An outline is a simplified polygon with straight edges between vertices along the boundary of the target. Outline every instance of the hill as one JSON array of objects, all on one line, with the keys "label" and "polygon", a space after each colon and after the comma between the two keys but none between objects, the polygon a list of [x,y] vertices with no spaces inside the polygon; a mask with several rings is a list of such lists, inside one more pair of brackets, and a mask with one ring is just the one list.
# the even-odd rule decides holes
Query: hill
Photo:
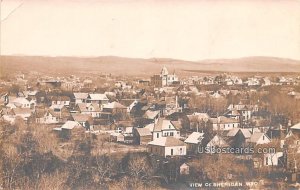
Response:
[{"label": "hill", "polygon": [[193,71],[211,71],[234,72],[300,72],[300,61],[295,60],[271,57],[248,57],[236,59],[227,59],[205,60],[194,62],[181,60],[162,58],[141,59],[137,58],[127,58],[110,56],[96,57],[54,57],[32,56],[2,56],[1,61],[0,70],[7,72],[22,71],[26,72],[31,71],[36,71],[44,73],[68,74],[85,73],[95,74],[104,73],[110,73],[120,75],[149,75],[154,73],[158,73],[163,65],[167,66],[171,73],[174,69],[177,73],[184,70]]}]

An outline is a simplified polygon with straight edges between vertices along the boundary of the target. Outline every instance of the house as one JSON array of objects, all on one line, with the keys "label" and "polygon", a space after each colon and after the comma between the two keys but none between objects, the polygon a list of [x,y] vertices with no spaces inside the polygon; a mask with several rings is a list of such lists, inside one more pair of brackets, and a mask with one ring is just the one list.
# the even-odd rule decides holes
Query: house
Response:
[{"label": "house", "polygon": [[198,151],[198,149],[201,144],[203,139],[204,139],[204,133],[194,132],[193,133],[189,135],[187,139],[184,141],[187,145],[187,152],[192,153],[197,153]]},{"label": "house", "polygon": [[31,100],[37,101],[37,96],[39,92],[40,91],[35,90],[33,91],[24,91],[23,93],[26,99],[27,98]]},{"label": "house", "polygon": [[29,108],[13,108],[10,113],[11,116],[12,114],[13,118],[20,117],[25,121],[28,121],[29,117],[31,116],[32,112]]},{"label": "house", "polygon": [[50,105],[50,110],[52,110],[56,115],[57,116],[59,117],[59,121],[61,122],[65,122],[69,119],[70,115],[70,113],[68,109],[63,105],[52,105],[51,107]]},{"label": "house", "polygon": [[241,147],[245,146],[246,143],[250,138],[252,134],[250,133],[249,129],[234,128],[229,131],[226,136],[231,142],[231,146],[234,147]]},{"label": "house", "polygon": [[154,140],[148,143],[148,152],[150,152],[150,153],[164,157],[171,156],[181,156],[186,155],[186,147],[185,143],[178,139],[170,136],[166,137],[157,138]]},{"label": "house", "polygon": [[125,141],[125,137],[124,134],[123,134],[119,132],[112,132],[110,135],[110,141],[113,142],[124,142]]},{"label": "house", "polygon": [[82,114],[87,114],[92,116],[93,118],[100,117],[101,110],[100,109],[99,105],[94,103],[78,103],[77,106],[76,110],[77,110]]},{"label": "house", "polygon": [[152,135],[151,131],[147,128],[133,128],[133,132],[134,140],[135,144],[143,145],[147,145],[151,140],[152,142]]},{"label": "house", "polygon": [[74,137],[79,135],[83,133],[84,133],[85,129],[77,122],[75,121],[67,121],[66,123],[61,126],[61,129],[60,127],[62,137],[67,138]]},{"label": "house", "polygon": [[103,106],[103,111],[105,112],[109,112],[113,114],[120,113],[127,113],[127,107],[123,105],[118,102],[115,101],[104,105]]},{"label": "house", "polygon": [[276,152],[272,153],[268,153],[264,154],[263,159],[264,160],[263,163],[264,166],[278,166],[284,164],[280,161],[283,159],[283,152]]},{"label": "house", "polygon": [[70,97],[66,96],[52,96],[51,98],[50,96],[51,104],[52,105],[62,105],[68,107],[70,104]]},{"label": "house", "polygon": [[157,123],[152,123],[145,126],[145,128],[148,128],[152,133],[153,140],[157,139],[158,138],[165,137],[169,136],[177,138],[180,138],[180,132],[175,126],[172,121],[166,119],[160,118],[159,119]]},{"label": "house", "polygon": [[40,109],[35,111],[35,115],[36,123],[47,124],[55,124],[59,123],[59,115],[53,112],[55,111],[51,110]]},{"label": "house", "polygon": [[87,103],[92,103],[101,105],[109,103],[109,100],[107,96],[105,95],[107,94],[89,94],[87,98]]},{"label": "house", "polygon": [[131,112],[136,105],[138,104],[138,100],[134,99],[123,99],[119,101],[121,102],[120,103],[125,106],[127,107],[127,112],[130,113],[131,113]]},{"label": "house", "polygon": [[36,103],[34,100],[30,100],[30,101],[27,99],[23,97],[19,97],[15,98],[9,97],[9,104],[13,104],[15,107],[22,108],[28,108],[33,109],[35,107]]},{"label": "house", "polygon": [[91,116],[87,114],[73,113],[71,115],[72,119],[82,125],[86,130],[90,130],[93,129],[93,121]]},{"label": "house", "polygon": [[[230,110],[223,115],[226,115],[235,117],[236,116],[240,117],[242,116],[242,118],[240,118],[240,120],[247,121],[251,119],[251,116],[252,112],[258,112],[258,106],[256,105],[246,105],[241,102],[238,103],[240,104],[230,104],[227,109]],[[232,112],[236,112],[235,114]]]},{"label": "house", "polygon": [[212,118],[210,119],[213,124],[213,130],[231,130],[231,129],[240,127],[240,122],[236,119],[232,118],[228,118],[224,116],[220,116],[216,118]]},{"label": "house", "polygon": [[219,147],[217,148],[224,147],[229,147],[229,146],[225,140],[220,136],[219,135],[215,135],[206,145],[205,151],[206,149],[207,151],[205,152],[212,153],[213,153],[213,149]]},{"label": "house", "polygon": [[73,96],[74,94],[75,104],[82,103],[86,103],[89,95],[88,93],[74,93]]},{"label": "house", "polygon": [[148,120],[148,123],[152,123],[157,122],[159,117],[160,117],[160,111],[156,110],[157,111],[147,110],[143,116],[144,119]]},{"label": "house", "polygon": [[253,144],[254,146],[262,144],[267,144],[271,142],[270,138],[264,133],[258,132],[254,133],[250,136],[250,137],[248,141],[248,143]]}]

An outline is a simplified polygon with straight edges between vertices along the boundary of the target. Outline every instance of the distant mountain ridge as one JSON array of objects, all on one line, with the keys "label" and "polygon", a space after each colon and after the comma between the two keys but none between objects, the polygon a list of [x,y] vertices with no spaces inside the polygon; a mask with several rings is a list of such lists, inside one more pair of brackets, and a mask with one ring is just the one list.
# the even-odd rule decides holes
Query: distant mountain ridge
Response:
[{"label": "distant mountain ridge", "polygon": [[164,65],[168,68],[170,73],[174,70],[179,71],[185,70],[194,71],[210,71],[233,72],[300,72],[300,61],[296,60],[272,57],[247,57],[235,59],[222,59],[195,61],[189,61],[165,58],[152,58],[148,59],[119,57],[113,56],[89,57],[56,57],[34,56],[1,56],[1,62],[0,69],[10,71],[32,71],[60,73],[70,73],[83,72],[100,73],[98,72],[107,73],[129,75],[138,75],[158,73],[163,65]]}]

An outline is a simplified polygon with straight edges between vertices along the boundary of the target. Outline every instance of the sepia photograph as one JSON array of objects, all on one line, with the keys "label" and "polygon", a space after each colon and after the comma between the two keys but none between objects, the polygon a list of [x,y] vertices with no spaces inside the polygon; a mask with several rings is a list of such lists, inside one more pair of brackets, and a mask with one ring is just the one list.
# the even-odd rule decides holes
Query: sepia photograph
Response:
[{"label": "sepia photograph", "polygon": [[300,0],[80,0],[0,0],[0,190],[217,190],[295,190],[300,189]]}]

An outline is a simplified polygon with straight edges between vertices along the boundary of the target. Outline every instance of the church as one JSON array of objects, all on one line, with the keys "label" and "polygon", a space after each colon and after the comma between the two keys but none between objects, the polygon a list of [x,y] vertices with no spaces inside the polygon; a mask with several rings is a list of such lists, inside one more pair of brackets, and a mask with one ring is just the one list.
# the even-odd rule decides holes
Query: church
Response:
[{"label": "church", "polygon": [[166,67],[164,66],[162,69],[160,74],[153,75],[151,78],[151,84],[155,86],[156,87],[160,87],[169,86],[173,84],[178,83],[179,81],[178,77],[175,75],[175,71],[174,70],[173,74],[169,74],[169,73]]}]

